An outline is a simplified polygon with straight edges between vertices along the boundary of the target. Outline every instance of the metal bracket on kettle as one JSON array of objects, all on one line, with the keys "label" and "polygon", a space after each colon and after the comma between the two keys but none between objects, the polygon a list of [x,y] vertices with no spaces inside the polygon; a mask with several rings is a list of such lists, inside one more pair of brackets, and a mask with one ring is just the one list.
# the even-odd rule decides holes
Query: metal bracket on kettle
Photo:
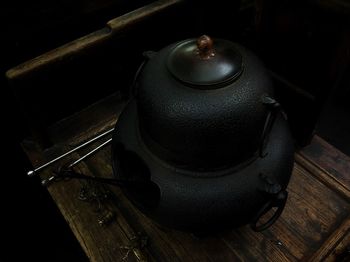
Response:
[{"label": "metal bracket on kettle", "polygon": [[269,134],[276,119],[278,114],[279,111],[280,113],[281,108],[280,104],[274,99],[266,95],[265,97],[264,95],[261,102],[269,108],[269,112],[267,116],[262,134],[261,139],[259,150],[259,156],[263,158],[268,154],[264,151],[264,150],[266,146],[268,139]]},{"label": "metal bracket on kettle", "polygon": [[[260,177],[265,181],[265,187],[263,191],[271,197],[269,201],[265,204],[262,207],[258,212],[251,224],[251,227],[254,231],[259,232],[264,230],[268,228],[273,224],[274,224],[279,217],[282,213],[286,204],[288,196],[288,192],[284,189],[282,189],[281,185],[272,181],[268,176],[261,174],[260,173]],[[267,222],[262,224],[258,225],[259,220],[269,211],[273,208],[277,208],[274,213]]]},{"label": "metal bracket on kettle", "polygon": [[[288,194],[287,190],[282,190],[273,198],[262,207],[258,213],[256,217],[251,224],[251,227],[254,231],[259,232],[264,230],[268,228],[273,224],[274,224],[281,214],[285,206],[287,200]],[[271,218],[266,222],[260,225],[258,225],[258,223],[261,217],[267,213],[270,209],[274,208],[275,207],[277,208],[275,212]]]},{"label": "metal bracket on kettle", "polygon": [[156,52],[152,51],[146,51],[142,53],[144,54],[143,55],[144,59],[139,66],[134,76],[130,89],[130,97],[135,97],[137,94],[137,83],[139,76],[148,60],[149,60],[154,56]]}]

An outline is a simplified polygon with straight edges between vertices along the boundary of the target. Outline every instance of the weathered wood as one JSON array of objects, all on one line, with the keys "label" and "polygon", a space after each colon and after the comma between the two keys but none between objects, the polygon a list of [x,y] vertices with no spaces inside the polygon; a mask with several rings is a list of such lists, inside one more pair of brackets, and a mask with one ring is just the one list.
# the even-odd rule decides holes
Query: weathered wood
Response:
[{"label": "weathered wood", "polygon": [[[120,112],[127,102],[126,101],[122,101],[119,93],[116,93],[92,105],[76,114],[64,119],[48,128],[48,132],[56,144],[65,144],[71,147],[73,147],[82,143],[86,140],[86,134],[92,134],[100,133],[104,129],[109,129],[114,127]],[[102,102],[103,106],[99,106]],[[75,124],[79,122],[79,125]]]},{"label": "weathered wood", "polygon": [[313,162],[309,161],[306,157],[300,154],[296,156],[296,160],[303,164],[308,171],[318,179],[322,180],[325,184],[334,189],[336,193],[342,194],[345,198],[350,199],[350,188],[343,184],[327,171],[318,165]]},{"label": "weathered wood", "polygon": [[345,187],[350,190],[350,157],[346,155],[329,144],[324,140],[317,136],[314,136],[313,141],[310,145],[302,150],[301,155],[305,157],[313,163],[321,167],[329,173],[331,177],[332,177]]},{"label": "weathered wood", "polygon": [[[296,163],[289,188],[290,196],[287,206],[280,220],[270,229],[260,234],[255,233],[248,227],[244,227],[221,236],[212,237],[207,239],[197,239],[192,236],[172,230],[160,228],[137,211],[122,194],[118,193],[118,205],[123,205],[128,217],[133,217],[134,222],[147,233],[147,235],[157,243],[157,253],[159,261],[165,261],[171,257],[175,256],[181,261],[189,257],[195,261],[228,261],[233,259],[252,260],[282,261],[287,260],[296,261],[310,257],[317,251],[322,244],[340,224],[350,211],[349,203],[336,194],[315,178],[300,165]],[[94,173],[104,177],[111,175],[111,171],[108,148],[94,158],[88,161],[88,166],[94,169]],[[162,245],[162,241],[167,243],[166,247]],[[215,249],[212,242],[216,242]]]},{"label": "weathered wood", "polygon": [[170,7],[183,1],[184,0],[162,0],[158,1],[153,2],[155,3],[150,4],[143,8],[140,8],[134,11],[119,17],[113,19],[107,22],[107,26],[110,28],[112,33],[115,33],[121,30],[123,30],[127,29],[127,27],[131,26],[134,24],[138,23],[146,18],[156,14]]},{"label": "weathered wood", "polygon": [[324,257],[324,261],[330,262],[333,261],[343,261],[345,262],[350,261],[350,230],[348,227],[348,231],[345,234],[343,238],[331,252],[331,253]]},{"label": "weathered wood", "polygon": [[[102,229],[97,224],[97,215],[91,209],[90,205],[77,199],[77,195],[81,186],[82,182],[73,180],[58,182],[49,187],[49,191],[87,254],[92,261],[120,261],[124,253],[119,247],[123,245],[130,245],[131,238],[139,232],[147,235],[149,239],[148,246],[140,252],[149,260],[164,261],[290,261],[329,259],[337,252],[343,251],[348,242],[346,235],[349,225],[350,203],[346,187],[339,184],[326,169],[321,167],[313,160],[309,160],[303,151],[296,154],[296,161],[291,181],[288,188],[290,194],[285,210],[279,220],[269,229],[261,233],[255,233],[248,227],[244,227],[228,232],[214,236],[201,238],[185,233],[163,227],[153,222],[134,207],[119,188],[113,187],[108,188],[114,193],[112,197],[106,205],[117,214],[114,223]],[[44,154],[30,144],[23,145],[33,164],[38,165],[44,156],[51,158],[64,148],[62,144],[73,146],[114,125],[118,115],[117,111],[121,110],[122,106],[118,109],[107,105],[117,104],[120,99],[116,96],[102,102],[51,127],[52,140],[58,145]],[[109,148],[105,148],[83,163],[77,166],[77,170],[88,175],[107,177],[112,177],[111,161]],[[130,253],[129,261],[135,260],[135,256]]]},{"label": "weathered wood", "polygon": [[[79,200],[79,193],[84,183],[83,181],[63,181],[47,188],[49,192],[76,237],[81,245],[87,256],[92,261],[121,261],[127,252],[120,247],[124,246],[128,246],[133,238],[138,233],[133,231],[126,221],[124,217],[119,215],[121,211],[118,211],[113,223],[106,226],[100,226],[97,222],[100,214],[96,212],[94,207],[89,203]],[[33,143],[28,141],[24,141],[23,146],[29,155],[30,160],[34,163],[39,163],[44,161],[43,155],[38,152],[38,147]],[[86,165],[82,162],[76,170],[88,175],[92,175]],[[62,148],[53,148],[46,153],[49,155],[61,153]],[[41,177],[49,177],[54,169],[52,168],[41,173]],[[102,204],[109,209],[115,211],[116,207],[109,202]],[[146,250],[145,254],[150,262],[154,260]],[[76,154],[69,157],[68,161],[75,157],[79,156]]]},{"label": "weathered wood", "polygon": [[6,76],[10,81],[24,76],[57,63],[60,63],[91,48],[95,48],[112,37],[115,33],[128,28],[151,16],[152,16],[172,6],[181,2],[183,0],[159,0],[121,16],[113,19],[108,22],[106,27],[70,42],[66,44],[41,55],[31,60],[25,62],[7,71]]},{"label": "weathered wood", "polygon": [[[330,238],[326,241],[324,243],[320,249],[313,255],[310,261],[315,261],[315,262],[327,260],[325,261],[333,261],[344,252],[346,248],[350,248],[350,217],[348,217],[342,225],[341,224],[339,228],[337,228]],[[349,254],[347,254],[349,260],[350,258],[350,251],[349,249]]]}]

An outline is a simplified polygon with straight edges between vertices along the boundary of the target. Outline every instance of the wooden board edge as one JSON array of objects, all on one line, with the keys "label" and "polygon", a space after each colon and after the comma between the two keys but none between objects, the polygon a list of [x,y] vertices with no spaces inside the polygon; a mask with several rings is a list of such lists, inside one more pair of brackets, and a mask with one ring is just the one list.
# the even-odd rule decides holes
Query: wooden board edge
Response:
[{"label": "wooden board edge", "polygon": [[350,202],[350,191],[344,184],[339,181],[326,170],[318,165],[312,161],[306,156],[299,152],[295,154],[295,161],[300,164],[300,165],[306,169],[321,182],[326,185],[334,191],[342,196],[346,201]]},{"label": "wooden board edge", "polygon": [[27,61],[8,70],[5,75],[9,81],[13,81],[17,79],[40,70],[56,63],[61,63],[74,55],[78,54],[87,49],[95,46],[108,40],[116,33],[129,27],[170,7],[183,1],[183,0],[159,0],[152,3],[120,16],[107,22],[105,27],[82,37],[74,40],[52,50]]},{"label": "wooden board edge", "polygon": [[347,236],[346,235],[350,230],[350,215],[333,233],[321,246],[316,253],[314,253],[310,259],[307,260],[311,262],[316,262],[323,261],[327,258],[338,244],[343,239]]}]

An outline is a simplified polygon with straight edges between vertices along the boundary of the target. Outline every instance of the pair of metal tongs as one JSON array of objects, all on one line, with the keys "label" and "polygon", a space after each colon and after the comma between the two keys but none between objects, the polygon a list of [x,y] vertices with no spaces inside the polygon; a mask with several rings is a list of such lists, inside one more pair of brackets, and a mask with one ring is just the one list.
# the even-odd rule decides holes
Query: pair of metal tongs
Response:
[{"label": "pair of metal tongs", "polygon": [[[27,172],[28,177],[29,176],[34,176],[44,169],[61,159],[69,155],[90,144],[109,134],[113,131],[114,131],[114,127],[104,132],[89,140],[82,144],[63,154],[55,158],[36,168]],[[108,144],[112,141],[112,138],[110,138],[104,142],[81,157],[68,165],[64,168],[66,174],[67,173],[66,171],[72,170],[72,166],[73,167],[79,163],[99,150]],[[58,176],[51,176],[51,177],[43,181],[43,184],[48,184],[46,183],[50,182],[56,178]]]}]

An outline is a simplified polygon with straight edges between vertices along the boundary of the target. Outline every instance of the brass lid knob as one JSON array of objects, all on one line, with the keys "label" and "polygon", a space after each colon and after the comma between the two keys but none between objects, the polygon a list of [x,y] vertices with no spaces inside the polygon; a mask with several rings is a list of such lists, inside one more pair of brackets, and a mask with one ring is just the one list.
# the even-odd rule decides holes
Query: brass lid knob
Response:
[{"label": "brass lid knob", "polygon": [[206,35],[200,37],[195,39],[187,39],[176,44],[170,51],[167,58],[167,67],[170,73],[177,79],[192,86],[192,87],[200,89],[216,89],[228,84],[235,80],[239,76],[243,69],[242,56],[234,43],[221,39],[213,39]]},{"label": "brass lid knob", "polygon": [[197,43],[198,53],[201,58],[206,59],[210,59],[210,58],[215,56],[215,51],[213,47],[213,41],[210,37],[206,35],[203,35],[197,39]]}]

